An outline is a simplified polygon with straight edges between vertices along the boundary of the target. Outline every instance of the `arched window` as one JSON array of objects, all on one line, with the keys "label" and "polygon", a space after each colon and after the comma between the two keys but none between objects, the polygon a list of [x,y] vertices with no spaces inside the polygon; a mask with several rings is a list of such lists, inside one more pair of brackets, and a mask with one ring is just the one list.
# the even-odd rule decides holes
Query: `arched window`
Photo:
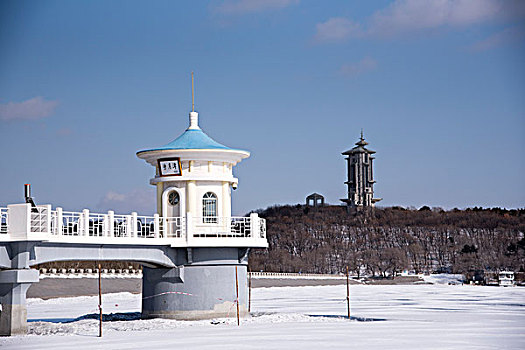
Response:
[{"label": "arched window", "polygon": [[203,211],[203,223],[217,223],[217,196],[212,192],[208,192],[204,194],[203,199],[202,205]]},{"label": "arched window", "polygon": [[177,191],[171,191],[168,196],[168,203],[173,206],[177,205],[179,203],[180,199],[180,197]]}]

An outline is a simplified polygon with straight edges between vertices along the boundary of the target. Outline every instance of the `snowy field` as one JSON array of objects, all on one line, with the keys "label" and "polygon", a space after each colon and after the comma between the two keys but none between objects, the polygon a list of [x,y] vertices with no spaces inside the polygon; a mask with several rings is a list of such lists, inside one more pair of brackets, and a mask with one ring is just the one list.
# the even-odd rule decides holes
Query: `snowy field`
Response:
[{"label": "snowy field", "polygon": [[[97,297],[79,297],[44,300],[30,299],[28,305],[28,316],[31,335],[0,339],[0,346],[7,349],[165,349],[169,348],[184,349],[349,349],[525,349],[525,288],[508,288],[453,285],[351,285],[352,320],[346,319],[346,285],[332,286],[259,288],[252,291],[252,317],[241,321],[241,327],[237,326],[234,319],[210,321],[139,320],[105,322],[103,338],[97,338],[98,324],[96,320],[83,320],[67,323],[58,322],[97,312]],[[104,313],[122,313],[133,318],[140,309],[140,296],[128,293],[103,295]]]}]

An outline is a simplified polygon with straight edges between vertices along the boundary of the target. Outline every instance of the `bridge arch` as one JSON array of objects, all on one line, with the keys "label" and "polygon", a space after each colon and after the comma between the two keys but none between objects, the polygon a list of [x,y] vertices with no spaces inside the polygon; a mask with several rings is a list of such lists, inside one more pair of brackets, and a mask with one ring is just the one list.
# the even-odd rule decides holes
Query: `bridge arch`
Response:
[{"label": "bridge arch", "polygon": [[[173,268],[183,264],[182,257],[177,249],[166,246],[120,245],[116,244],[106,245],[86,244],[39,242],[31,242],[32,244],[26,246],[24,251],[14,243],[4,243],[0,245],[0,268],[4,269],[17,268],[27,268],[44,263],[62,261],[126,261],[142,263],[150,267],[158,267]],[[25,258],[20,260],[19,254],[29,255]],[[24,260],[23,266],[20,265],[21,260]]]}]

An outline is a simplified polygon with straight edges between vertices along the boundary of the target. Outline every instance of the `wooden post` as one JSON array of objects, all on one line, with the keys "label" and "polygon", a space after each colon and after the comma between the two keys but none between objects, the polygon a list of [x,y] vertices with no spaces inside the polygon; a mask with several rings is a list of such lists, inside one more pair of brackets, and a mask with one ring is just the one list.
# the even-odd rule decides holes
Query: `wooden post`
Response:
[{"label": "wooden post", "polygon": [[99,337],[102,337],[102,321],[103,317],[102,304],[101,284],[101,265],[99,262],[98,267],[98,281],[99,301]]},{"label": "wooden post", "polygon": [[247,267],[248,273],[248,283],[249,291],[248,289],[249,294],[248,303],[248,311],[250,314],[251,310],[251,278],[252,280],[251,272],[249,266]]},{"label": "wooden post", "polygon": [[350,321],[350,297],[349,280],[349,275],[348,266],[346,266],[346,275],[347,293],[347,298],[346,296],[347,302],[347,310],[348,318]]},{"label": "wooden post", "polygon": [[235,266],[235,270],[236,284],[236,293],[237,315],[237,320],[238,326],[240,325],[239,310],[239,299],[238,282],[238,275],[237,270],[238,270],[237,266]]}]

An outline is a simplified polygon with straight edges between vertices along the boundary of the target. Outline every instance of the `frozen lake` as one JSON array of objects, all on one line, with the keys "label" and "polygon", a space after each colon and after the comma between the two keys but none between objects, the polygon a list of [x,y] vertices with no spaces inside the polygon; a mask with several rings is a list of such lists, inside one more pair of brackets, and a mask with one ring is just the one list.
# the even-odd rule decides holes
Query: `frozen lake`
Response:
[{"label": "frozen lake", "polygon": [[[9,349],[64,349],[79,348],[122,349],[175,348],[180,349],[314,349],[337,348],[382,349],[525,349],[525,288],[516,287],[512,288],[447,285],[391,285],[385,286],[351,285],[352,320],[346,319],[346,285],[334,286],[257,288],[252,290],[252,318],[243,320],[239,328],[234,319],[210,321],[141,320],[105,322],[103,338],[98,338],[98,323],[94,320],[84,320],[67,323],[56,323],[61,319],[74,319],[80,316],[97,312],[98,297],[79,297],[44,300],[29,299],[28,314],[32,336],[0,338],[0,346]],[[103,295],[104,313],[131,313],[140,311],[141,297],[127,292]]]}]

